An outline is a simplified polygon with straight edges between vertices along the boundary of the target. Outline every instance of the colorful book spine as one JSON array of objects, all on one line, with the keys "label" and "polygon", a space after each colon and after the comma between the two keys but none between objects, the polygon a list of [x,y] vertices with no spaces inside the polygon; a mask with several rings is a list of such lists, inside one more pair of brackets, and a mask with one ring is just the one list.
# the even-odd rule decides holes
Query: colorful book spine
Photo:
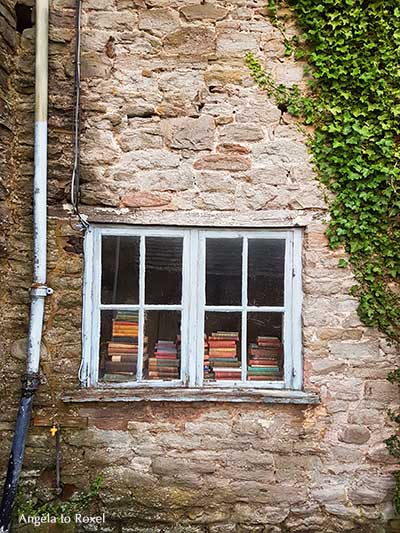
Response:
[{"label": "colorful book spine", "polygon": [[283,348],[280,339],[276,337],[262,336],[258,336],[255,343],[250,343],[248,347],[248,357],[247,380],[252,381],[265,381],[282,379],[283,373],[282,357],[283,353]]}]

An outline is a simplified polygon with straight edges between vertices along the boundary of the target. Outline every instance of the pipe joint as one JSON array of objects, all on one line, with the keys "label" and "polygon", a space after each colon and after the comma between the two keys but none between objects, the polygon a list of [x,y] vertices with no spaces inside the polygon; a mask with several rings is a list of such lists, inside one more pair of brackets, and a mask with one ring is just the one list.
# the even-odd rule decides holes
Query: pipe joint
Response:
[{"label": "pipe joint", "polygon": [[31,287],[31,296],[34,297],[44,298],[48,296],[53,294],[53,289],[44,285],[37,286],[36,284]]},{"label": "pipe joint", "polygon": [[22,397],[29,397],[34,395],[40,384],[40,377],[39,373],[27,373],[22,376],[21,380],[22,384]]}]

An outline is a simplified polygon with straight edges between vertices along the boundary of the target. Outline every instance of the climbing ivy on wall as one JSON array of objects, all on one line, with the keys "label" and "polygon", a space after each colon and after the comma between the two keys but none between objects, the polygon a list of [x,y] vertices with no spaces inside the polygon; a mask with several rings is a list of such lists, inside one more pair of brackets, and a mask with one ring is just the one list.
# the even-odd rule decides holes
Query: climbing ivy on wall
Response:
[{"label": "climbing ivy on wall", "polygon": [[[332,248],[345,245],[358,283],[353,292],[360,300],[359,315],[367,325],[377,327],[393,340],[400,339],[400,63],[400,6],[396,0],[289,0],[303,30],[301,38],[285,39],[286,53],[307,59],[313,70],[308,95],[301,94],[297,85],[290,88],[277,84],[251,53],[245,58],[255,80],[273,96],[281,109],[304,118],[305,122],[315,126],[315,132],[310,142],[311,151],[321,179],[335,195],[330,207],[331,217],[328,234]],[[277,15],[277,3],[270,1],[269,8],[273,22],[281,28],[282,24]]]},{"label": "climbing ivy on wall", "polygon": [[[306,91],[277,84],[251,53],[247,54],[246,61],[256,82],[275,98],[280,109],[291,113],[314,127],[310,142],[311,153],[321,181],[334,193],[330,208],[331,219],[327,233],[332,249],[344,245],[357,282],[350,292],[359,298],[358,313],[365,324],[379,328],[394,344],[400,340],[400,74],[400,5],[398,0],[289,0],[286,4],[279,0],[270,0],[268,7],[271,21],[283,35],[286,55],[307,60],[311,68],[309,87]],[[302,32],[300,37],[288,38],[285,33],[285,13],[288,7],[295,13]],[[400,439],[395,435],[386,441],[390,451],[400,459]],[[391,373],[388,380],[400,384],[400,370]],[[396,493],[396,508],[400,512],[400,489]],[[347,267],[347,261],[341,260],[338,266]],[[400,417],[391,417],[400,424]],[[400,475],[396,476],[400,488]]]}]

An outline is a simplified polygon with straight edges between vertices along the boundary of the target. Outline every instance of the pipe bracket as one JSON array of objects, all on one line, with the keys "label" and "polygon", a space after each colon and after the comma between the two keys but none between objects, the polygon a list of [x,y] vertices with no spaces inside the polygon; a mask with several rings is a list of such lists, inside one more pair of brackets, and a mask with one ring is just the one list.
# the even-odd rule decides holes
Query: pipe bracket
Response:
[{"label": "pipe bracket", "polygon": [[40,297],[44,298],[48,296],[53,294],[53,289],[44,285],[39,286],[35,285],[34,284],[31,288],[31,296]]},{"label": "pipe bracket", "polygon": [[40,373],[27,373],[22,376],[21,380],[22,384],[22,396],[25,397],[33,396],[40,384]]}]

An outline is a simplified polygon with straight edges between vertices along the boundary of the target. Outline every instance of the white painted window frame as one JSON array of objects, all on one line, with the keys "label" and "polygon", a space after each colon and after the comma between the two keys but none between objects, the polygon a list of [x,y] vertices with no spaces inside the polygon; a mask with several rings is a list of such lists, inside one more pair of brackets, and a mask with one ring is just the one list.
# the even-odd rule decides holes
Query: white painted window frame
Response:
[{"label": "white painted window frame", "polygon": [[[96,225],[89,228],[85,237],[84,249],[85,263],[83,293],[83,329],[82,340],[83,356],[80,375],[81,384],[88,387],[118,388],[135,387],[169,387],[278,389],[301,390],[303,374],[301,324],[302,290],[302,267],[301,262],[302,232],[301,228],[226,230],[207,228],[179,228]],[[139,310],[139,344],[137,380],[133,382],[113,383],[103,383],[98,381],[100,326],[100,310],[119,310]],[[242,370],[242,380],[203,383],[204,331],[204,311],[237,312],[242,313],[242,337],[246,342],[241,342]],[[175,310],[181,312],[181,379],[168,381],[154,380],[142,380],[144,314],[146,310]],[[101,304],[101,237],[106,236],[138,236],[140,242],[139,305]],[[177,305],[154,305],[144,304],[145,286],[145,236],[160,237],[183,237],[182,302]],[[284,377],[282,381],[244,381],[247,367],[247,312],[284,312],[283,338],[284,350]],[[284,305],[268,307],[251,306],[247,305],[248,238],[272,239],[285,238],[285,255]],[[242,261],[242,302],[240,306],[210,306],[205,304],[206,238],[243,238]]]}]

